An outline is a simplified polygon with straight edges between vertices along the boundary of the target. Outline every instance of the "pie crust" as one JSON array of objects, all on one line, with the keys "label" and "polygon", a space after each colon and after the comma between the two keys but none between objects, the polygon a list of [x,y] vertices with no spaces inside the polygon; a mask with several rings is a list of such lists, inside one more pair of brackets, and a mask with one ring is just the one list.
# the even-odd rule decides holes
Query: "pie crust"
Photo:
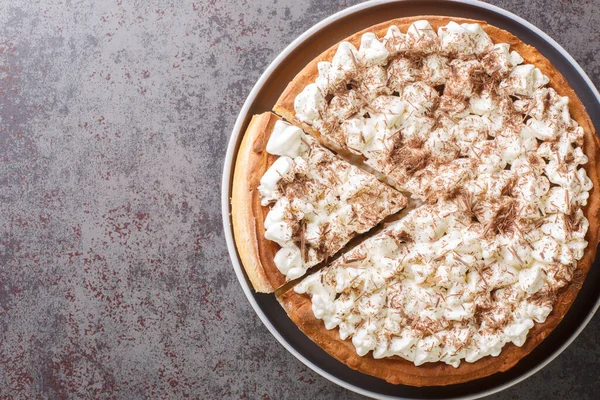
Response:
[{"label": "pie crust", "polygon": [[269,207],[262,206],[257,188],[264,173],[275,161],[279,157],[266,152],[266,146],[268,139],[267,132],[271,132],[275,124],[280,118],[269,112],[253,116],[246,131],[239,149],[235,167],[231,202],[233,227],[236,246],[246,272],[255,290],[262,293],[269,293],[286,283],[285,276],[279,272],[274,262],[274,258],[279,248],[278,244],[264,238],[265,230],[263,223],[269,211]]}]

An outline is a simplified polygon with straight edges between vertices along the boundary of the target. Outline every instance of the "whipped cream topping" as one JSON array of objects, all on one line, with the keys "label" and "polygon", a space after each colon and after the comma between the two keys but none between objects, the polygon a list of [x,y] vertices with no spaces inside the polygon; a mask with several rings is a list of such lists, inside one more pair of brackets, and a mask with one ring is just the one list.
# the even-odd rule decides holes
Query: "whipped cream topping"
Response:
[{"label": "whipped cream topping", "polygon": [[295,98],[296,117],[315,128],[321,135],[362,158],[366,163],[392,180],[396,187],[425,202],[393,225],[361,243],[327,267],[302,280],[294,289],[310,296],[314,315],[323,321],[327,329],[339,328],[341,340],[351,339],[359,356],[372,352],[374,358],[399,356],[418,364],[440,361],[457,367],[461,361],[473,362],[487,355],[498,356],[506,342],[522,346],[530,329],[548,317],[559,290],[570,282],[585,249],[588,223],[581,208],[586,205],[593,184],[581,166],[588,161],[582,150],[584,130],[569,116],[568,99],[547,86],[549,79],[504,43],[494,44],[479,24],[449,23],[435,31],[427,21],[417,21],[404,33],[392,25],[381,40],[372,33],[364,34],[359,51],[347,42],[339,45],[348,57],[339,56],[335,68],[320,68],[316,86],[309,85]]},{"label": "whipped cream topping", "polygon": [[441,51],[450,54],[459,54],[463,55],[470,54],[481,54],[490,50],[493,44],[487,33],[483,30],[479,24],[459,24],[451,21],[446,25],[438,29],[438,35],[440,42]]},{"label": "whipped cream topping", "polygon": [[[413,22],[405,35],[395,26],[391,26],[381,40],[372,33],[363,34],[359,50],[347,42],[340,43],[332,62],[319,62],[319,74],[315,82],[307,85],[295,100],[296,117],[316,129],[327,140],[362,157],[368,165],[389,177],[399,190],[412,191],[407,183],[427,165],[452,162],[448,148],[431,147],[425,150],[418,146],[434,134],[436,126],[456,124],[456,120],[471,114],[483,116],[480,127],[493,130],[491,136],[511,125],[521,125],[518,120],[523,115],[513,110],[511,96],[529,96],[548,83],[548,78],[531,64],[522,64],[523,58],[506,44],[494,44],[479,24],[459,24],[451,22],[435,31],[425,20]],[[416,197],[426,201],[426,193],[422,190],[412,193]],[[425,155],[428,162],[420,162]],[[412,140],[416,135],[421,141]]]},{"label": "whipped cream topping", "polygon": [[263,175],[258,188],[263,206],[272,205],[264,221],[266,239],[276,242],[281,248],[275,255],[274,262],[278,269],[289,281],[305,274],[306,270],[339,251],[356,233],[363,233],[378,223],[381,218],[398,211],[406,205],[406,199],[402,194],[380,182],[375,178],[343,160],[317,143],[315,139],[305,134],[302,130],[283,121],[277,121],[266,145],[267,153],[280,156]]}]

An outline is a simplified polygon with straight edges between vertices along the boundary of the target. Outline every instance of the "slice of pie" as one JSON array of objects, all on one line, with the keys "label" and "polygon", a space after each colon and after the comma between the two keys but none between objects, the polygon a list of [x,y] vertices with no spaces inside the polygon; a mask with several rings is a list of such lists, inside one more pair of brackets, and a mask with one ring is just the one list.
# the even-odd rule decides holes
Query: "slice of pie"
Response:
[{"label": "slice of pie", "polygon": [[397,212],[406,206],[408,200],[400,192],[380,182],[373,176],[352,165],[321,145],[300,129],[285,122],[272,113],[265,113],[253,117],[242,141],[236,162],[232,199],[232,215],[236,244],[245,269],[255,289],[259,292],[272,292],[286,282],[301,277],[310,268],[333,256],[356,234],[368,231],[389,215]]},{"label": "slice of pie", "polygon": [[[322,262],[345,245],[324,235],[309,244],[308,226],[290,212],[288,235],[266,234],[261,221],[272,224],[295,197],[270,181],[270,176],[285,185],[311,187],[301,178],[312,170],[320,178],[326,169],[312,166],[298,168],[265,153],[285,141],[273,132],[273,146],[265,145],[275,117],[262,116],[252,122],[239,151],[232,202],[236,241],[244,266],[257,290],[270,291],[299,276],[316,263],[324,266],[276,292],[277,298],[300,329],[331,355],[352,368],[394,383],[418,386],[447,385],[469,381],[509,369],[529,353],[558,325],[572,304],[593,261],[599,240],[599,140],[584,106],[559,72],[536,50],[509,33],[484,22],[451,17],[425,16],[393,20],[363,30],[325,51],[298,74],[277,101],[273,111],[310,134],[282,123],[276,132],[289,130],[285,137],[298,137],[326,152],[317,141],[356,164],[377,172],[381,179],[414,198],[392,224],[343,252],[333,262]],[[351,232],[363,232],[406,202],[393,191],[370,218],[366,212],[380,202],[372,200],[375,190],[367,197],[373,202],[356,214],[357,221],[364,221],[362,230],[352,226]],[[348,187],[331,180],[332,189],[341,200]],[[291,140],[288,145],[294,151],[309,148]],[[339,229],[344,230],[349,219],[341,217]],[[402,199],[395,207],[388,205],[390,198]],[[344,200],[330,205],[345,208]]]}]

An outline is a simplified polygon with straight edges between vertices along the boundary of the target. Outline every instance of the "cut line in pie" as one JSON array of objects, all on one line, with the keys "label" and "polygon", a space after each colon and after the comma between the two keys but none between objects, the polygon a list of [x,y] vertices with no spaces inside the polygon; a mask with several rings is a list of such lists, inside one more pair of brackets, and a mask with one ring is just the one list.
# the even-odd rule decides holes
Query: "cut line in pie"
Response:
[{"label": "cut line in pie", "polygon": [[[582,103],[559,72],[538,51],[507,32],[480,21],[452,17],[424,16],[392,20],[363,30],[327,50],[302,69],[279,98],[273,110],[290,123],[268,113],[253,117],[239,149],[234,177],[232,211],[235,239],[244,267],[257,292],[270,292],[293,280],[275,294],[290,317],[307,336],[335,358],[357,370],[395,384],[434,386],[465,382],[508,370],[535,348],[558,325],[572,304],[594,259],[598,240],[599,139]],[[407,205],[399,190],[414,199],[397,221],[338,253],[355,233],[361,235]],[[308,147],[323,151],[331,168],[325,168],[313,160],[293,162],[298,154],[309,154]],[[329,202],[313,195],[315,182],[325,181]],[[356,193],[351,215],[341,212]],[[361,179],[348,179],[346,170],[353,170]]]}]

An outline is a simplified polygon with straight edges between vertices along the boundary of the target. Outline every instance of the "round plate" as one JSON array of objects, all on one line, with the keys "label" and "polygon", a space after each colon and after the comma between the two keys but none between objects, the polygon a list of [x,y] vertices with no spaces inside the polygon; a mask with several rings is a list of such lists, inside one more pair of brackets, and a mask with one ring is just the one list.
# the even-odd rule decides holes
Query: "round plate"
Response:
[{"label": "round plate", "polygon": [[344,38],[367,27],[395,18],[422,15],[443,15],[479,19],[511,32],[525,42],[537,48],[564,76],[582,101],[596,126],[600,126],[600,95],[584,71],[565,50],[547,35],[528,22],[498,7],[472,0],[452,1],[409,0],[405,1],[373,1],[348,8],[322,21],[304,33],[292,43],[272,62],[251,91],[236,121],[225,158],[222,191],[222,208],[224,229],[231,259],[238,278],[248,299],[262,321],[281,344],[303,363],[324,377],[353,391],[375,398],[417,398],[421,399],[456,398],[473,398],[491,394],[509,387],[534,374],[560,354],[578,335],[587,324],[600,304],[600,267],[597,260],[590,270],[577,298],[561,323],[546,339],[509,371],[466,383],[443,387],[428,387],[418,388],[400,385],[391,385],[382,380],[353,370],[336,360],[305,336],[289,318],[273,294],[258,294],[254,292],[244,272],[234,244],[230,215],[231,185],[235,159],[241,138],[252,115],[270,110],[287,85],[304,66],[323,51]]}]

